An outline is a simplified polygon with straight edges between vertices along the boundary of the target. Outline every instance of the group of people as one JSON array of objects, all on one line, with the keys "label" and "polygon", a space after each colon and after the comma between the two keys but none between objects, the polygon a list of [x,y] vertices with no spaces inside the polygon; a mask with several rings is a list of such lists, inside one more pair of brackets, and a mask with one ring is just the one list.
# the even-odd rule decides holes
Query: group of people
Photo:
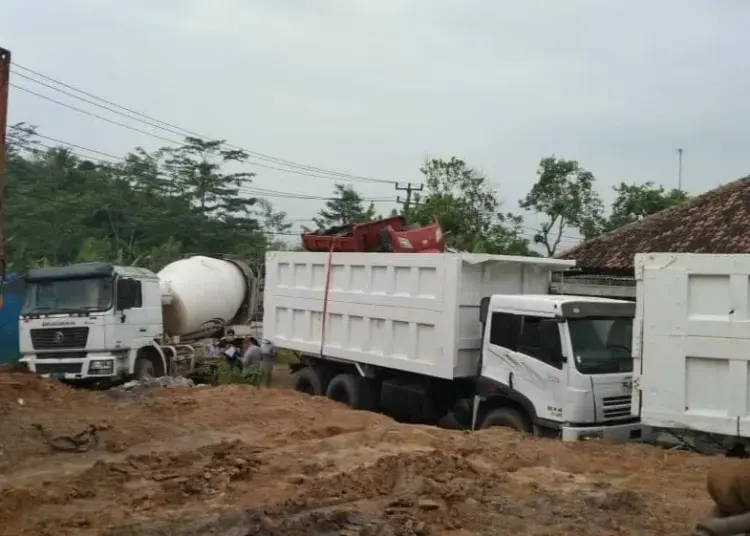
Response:
[{"label": "group of people", "polygon": [[271,381],[273,367],[276,357],[276,346],[270,341],[264,338],[259,342],[255,337],[249,336],[244,338],[242,348],[224,338],[213,342],[207,347],[207,356],[224,358],[230,371],[246,372],[252,370],[259,370],[261,377],[261,385],[269,386]]}]

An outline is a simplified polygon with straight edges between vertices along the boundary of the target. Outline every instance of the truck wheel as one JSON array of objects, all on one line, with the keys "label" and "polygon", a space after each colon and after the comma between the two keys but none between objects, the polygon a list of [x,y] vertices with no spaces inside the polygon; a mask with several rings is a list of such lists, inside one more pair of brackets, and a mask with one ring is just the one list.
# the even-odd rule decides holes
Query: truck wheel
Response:
[{"label": "truck wheel", "polygon": [[155,368],[153,362],[149,359],[144,357],[140,357],[136,359],[135,368],[135,380],[141,381],[149,379],[155,377]]},{"label": "truck wheel", "polygon": [[340,374],[332,379],[326,392],[326,396],[332,400],[346,404],[352,409],[365,410],[370,410],[373,406],[373,398],[370,384],[367,379],[355,374]]},{"label": "truck wheel", "polygon": [[299,370],[296,374],[296,378],[294,388],[296,391],[308,394],[312,396],[324,396],[326,392],[328,376],[322,371],[317,368],[308,366]]},{"label": "truck wheel", "polygon": [[532,427],[527,418],[518,411],[511,408],[499,408],[489,412],[483,420],[480,428],[485,429],[491,427],[508,427],[523,433],[532,433]]}]

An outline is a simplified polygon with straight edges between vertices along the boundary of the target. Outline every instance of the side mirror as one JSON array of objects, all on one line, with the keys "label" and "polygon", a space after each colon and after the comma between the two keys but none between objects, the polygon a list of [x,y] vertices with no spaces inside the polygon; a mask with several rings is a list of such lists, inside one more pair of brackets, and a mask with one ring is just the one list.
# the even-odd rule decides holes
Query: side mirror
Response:
[{"label": "side mirror", "polygon": [[560,323],[558,319],[545,319],[540,322],[540,337],[542,350],[547,357],[549,363],[555,365],[561,365],[564,361],[562,350],[559,327]]},{"label": "side mirror", "polygon": [[136,285],[136,281],[132,279],[119,279],[117,282],[117,294],[116,309],[121,311],[132,308],[135,302]]}]

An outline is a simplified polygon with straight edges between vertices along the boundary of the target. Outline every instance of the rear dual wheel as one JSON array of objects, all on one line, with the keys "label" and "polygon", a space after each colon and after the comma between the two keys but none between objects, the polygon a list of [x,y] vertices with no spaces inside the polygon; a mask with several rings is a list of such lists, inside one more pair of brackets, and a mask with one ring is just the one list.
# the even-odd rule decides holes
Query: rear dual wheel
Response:
[{"label": "rear dual wheel", "polygon": [[329,376],[322,368],[309,366],[297,371],[294,388],[297,391],[314,396],[325,396],[330,380]]},{"label": "rear dual wheel", "polygon": [[374,406],[374,395],[371,383],[367,378],[354,374],[344,373],[346,374],[340,374],[332,379],[326,392],[326,396],[335,401],[348,405],[350,408],[358,410],[372,410]]}]

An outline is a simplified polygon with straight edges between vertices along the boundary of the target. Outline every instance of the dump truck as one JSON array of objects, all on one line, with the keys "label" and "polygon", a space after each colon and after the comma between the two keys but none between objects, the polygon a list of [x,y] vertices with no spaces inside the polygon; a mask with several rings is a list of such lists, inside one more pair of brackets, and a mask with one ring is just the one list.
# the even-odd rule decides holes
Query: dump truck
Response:
[{"label": "dump truck", "polygon": [[268,252],[266,259],[263,326],[265,338],[300,355],[300,363],[293,366],[296,390],[313,395],[325,396],[360,410],[382,411],[403,422],[434,424],[448,418],[469,429],[503,425],[538,435],[573,440],[605,439],[622,442],[644,440],[644,430],[631,412],[632,359],[630,345],[635,304],[619,300],[548,294],[551,272],[574,267],[574,261],[529,257],[452,253],[362,253]]},{"label": "dump truck", "polygon": [[719,451],[732,455],[742,455],[750,438],[750,268],[750,255],[732,254],[644,253],[635,255],[636,311],[633,334],[634,376],[632,392],[632,414],[654,430],[655,435],[667,434],[684,445],[698,450]]},{"label": "dump truck", "polygon": [[73,382],[97,382],[176,374],[191,369],[198,352],[196,343],[210,337],[240,337],[257,334],[258,326],[254,323],[260,304],[260,275],[247,262],[229,257],[213,257],[196,255],[173,262],[157,273],[144,268],[113,265],[105,262],[93,262],[30,270],[26,277],[26,293],[19,320],[20,354],[31,372]]}]

